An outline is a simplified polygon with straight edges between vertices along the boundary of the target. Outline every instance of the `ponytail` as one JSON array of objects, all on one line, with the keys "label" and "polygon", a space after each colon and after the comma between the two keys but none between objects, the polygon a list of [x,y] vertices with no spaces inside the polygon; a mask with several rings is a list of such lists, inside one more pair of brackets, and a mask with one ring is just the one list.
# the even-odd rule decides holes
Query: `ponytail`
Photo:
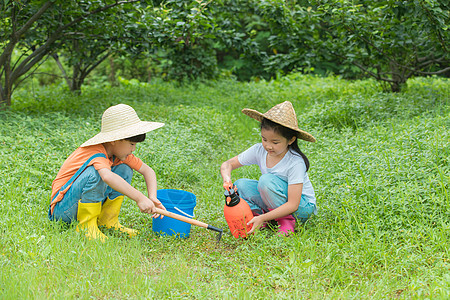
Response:
[{"label": "ponytail", "polygon": [[298,138],[296,138],[294,142],[290,145],[289,144],[289,149],[292,150],[298,154],[302,157],[305,163],[306,167],[306,171],[310,170],[309,169],[310,164],[308,159],[306,155],[301,151],[298,145],[298,141],[297,143]]}]

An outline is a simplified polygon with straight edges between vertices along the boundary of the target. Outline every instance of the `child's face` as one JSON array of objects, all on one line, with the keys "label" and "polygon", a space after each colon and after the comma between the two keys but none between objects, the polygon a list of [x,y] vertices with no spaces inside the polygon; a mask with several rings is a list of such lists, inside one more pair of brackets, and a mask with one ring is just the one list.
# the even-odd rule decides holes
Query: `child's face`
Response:
[{"label": "child's face", "polygon": [[264,148],[268,153],[268,155],[273,157],[282,156],[288,151],[288,146],[294,142],[296,137],[293,137],[290,141],[281,135],[272,130],[261,129],[262,144]]},{"label": "child's face", "polygon": [[136,143],[126,140],[120,140],[112,142],[111,141],[112,147],[112,154],[118,158],[119,160],[124,161],[127,157],[127,156],[131,154],[135,151],[136,147]]}]

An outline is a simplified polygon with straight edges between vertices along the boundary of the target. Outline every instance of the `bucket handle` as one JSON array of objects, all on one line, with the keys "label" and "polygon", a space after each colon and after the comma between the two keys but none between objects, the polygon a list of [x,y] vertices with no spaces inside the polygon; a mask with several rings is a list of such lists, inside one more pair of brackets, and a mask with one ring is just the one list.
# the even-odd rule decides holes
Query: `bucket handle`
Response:
[{"label": "bucket handle", "polygon": [[188,214],[176,207],[173,208],[182,214],[190,218],[194,218],[193,214],[192,216]]}]

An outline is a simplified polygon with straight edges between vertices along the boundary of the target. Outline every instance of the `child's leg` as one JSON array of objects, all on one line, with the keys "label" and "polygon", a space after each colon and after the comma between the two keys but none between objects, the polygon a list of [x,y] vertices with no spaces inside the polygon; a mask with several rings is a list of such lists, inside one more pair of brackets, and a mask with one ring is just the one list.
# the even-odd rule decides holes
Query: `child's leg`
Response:
[{"label": "child's leg", "polygon": [[[258,185],[258,190],[261,194],[261,198],[270,210],[274,209],[282,205],[287,202],[288,198],[288,186],[287,182],[283,180],[279,177],[275,175],[271,174],[265,174],[260,177]],[[296,218],[303,222],[305,222],[314,212],[316,208],[314,204],[309,202],[305,196],[302,196],[300,203],[297,210],[293,214]]]},{"label": "child's leg", "polygon": [[302,197],[299,206],[298,210],[292,214],[303,223],[306,222],[309,217],[313,214],[316,208],[315,204],[311,203],[303,196]]},{"label": "child's leg", "polygon": [[[105,226],[108,228],[113,228],[121,231],[127,233],[130,237],[135,236],[138,232],[135,230],[122,226],[119,222],[118,218],[122,204],[124,199],[124,195],[114,190],[108,186],[106,190],[105,196],[106,198],[103,202],[101,212],[98,218],[98,226]],[[121,164],[111,168],[111,171],[116,174],[123,178],[126,182],[130,184],[132,179],[133,174],[133,170],[129,166],[125,164]]]},{"label": "child's leg", "polygon": [[61,220],[67,223],[71,223],[72,221],[77,219],[78,203],[81,199],[81,203],[97,203],[103,201],[107,185],[102,180],[97,170],[93,166],[89,166],[73,183],[70,189],[65,194],[63,199],[55,205],[53,214],[49,216],[51,220]]},{"label": "child's leg", "polygon": [[260,194],[258,190],[258,180],[252,180],[243,178],[238,180],[234,183],[236,186],[239,194],[241,198],[245,200],[249,205],[251,209],[254,214],[261,214],[268,211],[266,206],[262,200]]},{"label": "child's leg", "polygon": [[[124,179],[127,183],[131,184],[132,177],[133,175],[133,171],[128,165],[124,164],[119,164],[119,165],[112,167],[111,170],[114,174],[115,173]],[[103,202],[108,198],[111,199],[115,199],[120,196],[124,195],[112,189],[111,187],[107,186],[106,191]]]},{"label": "child's leg", "polygon": [[[272,174],[265,174],[260,177],[258,185],[258,189],[261,195],[262,199],[267,206],[270,211],[284,204],[288,201],[288,183],[277,176]],[[295,223],[296,219],[294,217],[295,213],[286,216],[275,219],[279,225],[278,232],[282,235],[288,235],[294,232]]]},{"label": "child's leg", "polygon": [[[288,184],[283,180],[277,176],[272,174],[265,174],[260,177],[258,185],[258,191],[261,193],[261,197],[268,209],[271,210],[276,208],[287,202],[288,198]],[[315,209],[315,205],[311,203],[303,196],[302,197],[297,211],[291,214],[302,222],[304,222],[314,213]]]},{"label": "child's leg", "polygon": [[273,210],[287,202],[288,198],[288,186],[287,182],[283,180],[279,177],[275,175],[267,173],[260,177],[258,183],[257,188],[261,198],[264,204],[269,210]]}]

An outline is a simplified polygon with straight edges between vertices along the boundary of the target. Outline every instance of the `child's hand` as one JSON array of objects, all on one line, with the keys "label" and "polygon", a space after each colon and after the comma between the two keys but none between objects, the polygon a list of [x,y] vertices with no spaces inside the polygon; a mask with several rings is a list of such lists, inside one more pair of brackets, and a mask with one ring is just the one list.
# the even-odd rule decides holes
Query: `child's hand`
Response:
[{"label": "child's hand", "polygon": [[150,199],[145,197],[140,201],[137,202],[137,204],[141,212],[150,214],[156,212],[155,209],[155,205]]},{"label": "child's hand", "polygon": [[[164,210],[166,210],[166,209],[158,199],[154,198],[150,198],[150,199],[154,204],[157,208]],[[165,216],[158,214],[153,214],[152,217],[154,218],[161,217],[161,219]]]},{"label": "child's hand", "polygon": [[228,192],[232,187],[233,189],[233,185],[231,181],[224,181],[223,185],[224,189],[226,189]]},{"label": "child's hand", "polygon": [[250,234],[254,232],[254,231],[258,229],[263,225],[266,220],[264,219],[263,215],[258,215],[260,216],[255,216],[246,224],[249,225],[253,224],[253,226],[249,232],[247,233]]}]

